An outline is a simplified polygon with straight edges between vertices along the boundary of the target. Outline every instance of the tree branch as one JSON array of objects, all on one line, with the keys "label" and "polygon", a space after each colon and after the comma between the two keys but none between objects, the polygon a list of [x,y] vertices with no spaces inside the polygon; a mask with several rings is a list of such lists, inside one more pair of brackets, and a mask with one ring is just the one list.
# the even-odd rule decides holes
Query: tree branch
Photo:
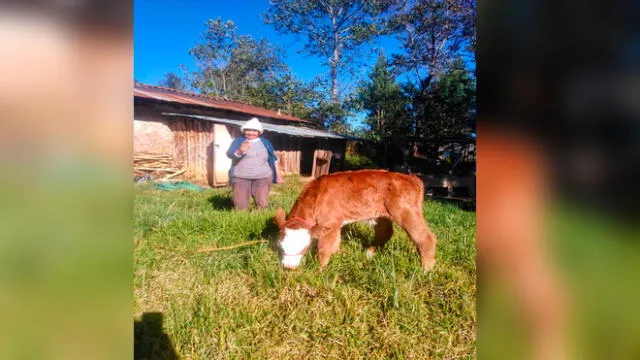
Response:
[{"label": "tree branch", "polygon": [[347,15],[342,19],[338,22],[338,28],[339,28],[348,20],[365,7],[362,4],[361,6],[355,9],[352,13]]}]

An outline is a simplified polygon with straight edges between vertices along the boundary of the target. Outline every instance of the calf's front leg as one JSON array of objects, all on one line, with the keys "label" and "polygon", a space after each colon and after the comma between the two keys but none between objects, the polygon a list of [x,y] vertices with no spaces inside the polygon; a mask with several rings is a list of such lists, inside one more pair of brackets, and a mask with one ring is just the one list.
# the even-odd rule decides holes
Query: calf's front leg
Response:
[{"label": "calf's front leg", "polygon": [[321,270],[325,269],[328,263],[331,256],[338,251],[340,244],[341,239],[340,235],[341,229],[341,225],[337,224],[322,229],[317,236],[318,242],[318,258]]}]

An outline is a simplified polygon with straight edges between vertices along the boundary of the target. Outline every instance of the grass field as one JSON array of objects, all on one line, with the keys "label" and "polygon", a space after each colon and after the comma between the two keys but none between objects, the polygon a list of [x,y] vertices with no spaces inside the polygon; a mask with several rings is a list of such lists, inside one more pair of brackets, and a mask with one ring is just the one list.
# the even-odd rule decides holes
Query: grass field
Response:
[{"label": "grass field", "polygon": [[289,211],[304,183],[299,177],[288,177],[285,184],[273,186],[270,209],[240,213],[231,209],[230,188],[217,189],[164,191],[155,189],[149,184],[135,184],[134,225],[134,313],[136,359],[460,359],[475,358],[476,340],[476,269],[475,212],[463,211],[452,205],[428,201],[423,211],[438,239],[435,270],[427,274],[421,272],[416,250],[404,232],[398,228],[386,247],[370,260],[366,259],[363,248],[374,234],[367,224],[354,223],[343,227],[341,250],[332,257],[327,270],[319,273],[317,259],[309,252],[298,270],[288,271],[282,268],[270,243],[260,243],[218,252],[198,253],[197,249],[204,246],[226,246],[259,239],[273,239],[277,230],[271,220],[277,206]]}]

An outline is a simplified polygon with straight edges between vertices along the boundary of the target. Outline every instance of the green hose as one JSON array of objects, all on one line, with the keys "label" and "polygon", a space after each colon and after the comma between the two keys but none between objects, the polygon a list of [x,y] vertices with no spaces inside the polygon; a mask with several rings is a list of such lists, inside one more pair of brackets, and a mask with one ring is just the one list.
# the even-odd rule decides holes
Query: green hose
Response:
[{"label": "green hose", "polygon": [[154,188],[167,191],[183,189],[188,189],[192,190],[201,191],[203,190],[203,188],[188,182],[182,181],[178,182],[172,183],[167,182],[159,183],[154,183]]}]

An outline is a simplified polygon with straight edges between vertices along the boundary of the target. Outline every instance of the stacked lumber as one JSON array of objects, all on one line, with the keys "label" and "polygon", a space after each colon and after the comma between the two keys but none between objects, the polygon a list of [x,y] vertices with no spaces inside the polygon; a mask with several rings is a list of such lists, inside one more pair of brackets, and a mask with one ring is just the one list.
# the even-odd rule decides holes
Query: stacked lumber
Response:
[{"label": "stacked lumber", "polygon": [[161,180],[169,179],[184,173],[187,170],[182,168],[183,164],[181,162],[177,162],[172,155],[166,154],[136,153],[133,157],[133,162],[134,176],[139,176],[152,175],[153,178],[161,178]]}]

